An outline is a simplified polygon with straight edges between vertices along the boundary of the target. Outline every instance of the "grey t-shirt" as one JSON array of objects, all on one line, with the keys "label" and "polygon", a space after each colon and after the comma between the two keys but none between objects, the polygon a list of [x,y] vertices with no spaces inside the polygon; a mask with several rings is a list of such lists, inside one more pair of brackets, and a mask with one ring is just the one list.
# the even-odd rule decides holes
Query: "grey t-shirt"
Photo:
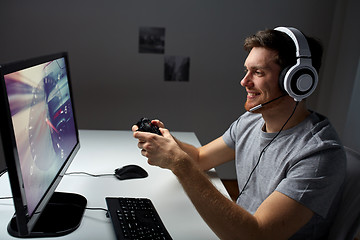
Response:
[{"label": "grey t-shirt", "polygon": [[[278,191],[297,201],[313,211],[315,216],[309,222],[290,239],[322,239],[327,233],[335,212],[341,194],[340,189],[345,176],[346,156],[337,134],[326,117],[319,114],[312,112],[306,119],[296,126],[287,130],[283,130],[265,150],[245,189],[237,200],[237,204],[253,214],[264,200],[274,191]],[[246,112],[235,121],[223,135],[223,139],[228,146],[235,149],[237,178],[239,185],[239,190],[241,191],[255,166],[263,149],[274,137],[277,133],[268,133],[263,131],[264,121],[260,114]]]}]

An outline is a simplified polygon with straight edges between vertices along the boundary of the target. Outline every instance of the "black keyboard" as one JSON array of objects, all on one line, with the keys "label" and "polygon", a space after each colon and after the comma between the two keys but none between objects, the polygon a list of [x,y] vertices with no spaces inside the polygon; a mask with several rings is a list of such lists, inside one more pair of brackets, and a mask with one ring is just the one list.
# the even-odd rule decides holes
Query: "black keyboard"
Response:
[{"label": "black keyboard", "polygon": [[106,202],[110,216],[112,221],[116,236],[118,240],[133,240],[137,239],[150,240],[168,240],[172,239],[161,220],[151,200],[143,198],[138,198],[106,197]]}]

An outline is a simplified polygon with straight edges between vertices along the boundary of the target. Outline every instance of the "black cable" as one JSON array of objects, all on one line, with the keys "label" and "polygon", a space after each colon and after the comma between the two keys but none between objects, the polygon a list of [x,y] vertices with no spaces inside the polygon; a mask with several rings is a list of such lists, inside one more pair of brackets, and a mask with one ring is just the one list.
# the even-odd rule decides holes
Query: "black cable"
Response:
[{"label": "black cable", "polygon": [[[111,176],[115,175],[113,174],[101,174],[95,175],[97,174],[92,174],[84,172],[71,172],[69,173],[64,174],[67,175],[72,175],[81,174],[88,175],[94,177]],[[103,208],[89,207],[84,208],[87,210],[96,211],[105,211],[106,213],[106,217],[109,218],[109,213],[108,209]],[[0,200],[12,199],[14,197],[0,197]],[[0,173],[0,177],[7,171],[5,170],[4,172]]]},{"label": "black cable", "polygon": [[300,102],[296,101],[296,104],[293,110],[293,111],[290,116],[287,120],[283,125],[279,131],[272,139],[262,150],[257,161],[257,162],[251,172],[245,184],[239,194],[238,199],[244,191],[249,182],[252,175],[259,164],[261,159],[261,157],[265,151],[269,146],[278,136],[281,132],[285,126],[294,114],[298,105],[298,103]]},{"label": "black cable", "polygon": [[14,197],[0,197],[0,200],[12,199]]},{"label": "black cable", "polygon": [[106,213],[106,217],[109,218],[110,217],[109,212],[109,210],[104,208],[93,208],[87,207],[84,209],[94,211],[105,211]]},{"label": "black cable", "polygon": [[[87,175],[93,177],[97,177],[110,176],[114,176],[114,174],[92,174],[84,172],[71,172],[69,173],[65,173],[65,175],[82,175],[80,174]],[[13,198],[11,197],[0,197],[0,200],[11,199]],[[0,177],[7,171],[5,170],[4,172],[0,173]]]},{"label": "black cable", "polygon": [[98,211],[96,210],[108,212],[108,209],[104,208],[90,207],[86,207],[85,209],[89,210]]},{"label": "black cable", "polygon": [[93,177],[98,177],[109,176],[113,176],[116,174],[92,174],[85,172],[68,172],[70,173],[65,173],[65,175],[87,175]]},{"label": "black cable", "polygon": [[[65,175],[87,175],[93,177],[100,177],[109,176],[113,176],[116,174],[92,174],[85,172],[68,172],[70,173],[65,173]],[[88,210],[97,211],[105,211],[106,213],[106,217],[108,218],[110,217],[108,209],[103,208],[91,207],[87,207],[84,209]]]},{"label": "black cable", "polygon": [[[105,211],[106,213],[106,217],[108,218],[110,217],[109,212],[109,210],[105,208],[95,207],[86,207],[83,209],[93,211]],[[67,205],[69,204],[57,203],[52,203],[52,205],[61,206]],[[73,206],[78,208],[82,208],[82,206],[77,204],[70,204]],[[40,214],[42,212],[35,212],[34,215],[36,214]]]}]

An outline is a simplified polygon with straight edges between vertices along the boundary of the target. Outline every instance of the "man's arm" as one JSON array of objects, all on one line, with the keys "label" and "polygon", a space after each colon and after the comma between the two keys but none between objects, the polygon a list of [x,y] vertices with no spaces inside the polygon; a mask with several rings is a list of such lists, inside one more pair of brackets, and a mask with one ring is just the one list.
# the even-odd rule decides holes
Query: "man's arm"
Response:
[{"label": "man's arm", "polygon": [[273,192],[260,206],[254,215],[252,215],[232,201],[223,196],[212,184],[204,174],[192,164],[191,160],[185,160],[172,171],[178,178],[184,189],[199,213],[212,230],[217,234],[220,239],[287,239],[296,232],[311,219],[313,212],[304,206],[294,200],[279,192]]},{"label": "man's arm", "polygon": [[[161,129],[163,137],[154,134],[135,132],[133,136],[139,140],[139,146],[142,150],[142,155],[148,158],[149,164],[172,170],[176,176],[199,213],[205,221],[221,239],[287,239],[291,236],[310,220],[313,215],[313,212],[301,204],[279,192],[273,192],[260,206],[254,215],[251,214],[223,195],[215,188],[203,171],[187,152],[183,150],[166,129]],[[222,156],[216,154],[215,157],[211,157],[212,149],[210,145],[203,149],[209,148],[204,154],[214,161],[219,162],[215,159]],[[213,145],[220,148],[222,139],[216,139]]]},{"label": "man's arm", "polygon": [[182,150],[186,152],[200,167],[200,168],[204,170],[208,170],[212,168],[235,159],[235,151],[226,145],[221,136],[213,141],[199,148],[193,146],[186,143],[180,141],[174,138]]}]

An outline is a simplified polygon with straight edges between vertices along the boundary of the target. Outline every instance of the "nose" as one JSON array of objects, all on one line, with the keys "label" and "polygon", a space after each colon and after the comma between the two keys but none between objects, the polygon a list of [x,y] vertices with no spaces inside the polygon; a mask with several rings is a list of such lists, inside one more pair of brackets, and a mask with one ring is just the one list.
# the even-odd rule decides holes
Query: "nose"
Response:
[{"label": "nose", "polygon": [[245,87],[249,87],[252,83],[251,76],[250,78],[250,73],[248,72],[247,71],[245,75],[240,82],[241,86]]}]

